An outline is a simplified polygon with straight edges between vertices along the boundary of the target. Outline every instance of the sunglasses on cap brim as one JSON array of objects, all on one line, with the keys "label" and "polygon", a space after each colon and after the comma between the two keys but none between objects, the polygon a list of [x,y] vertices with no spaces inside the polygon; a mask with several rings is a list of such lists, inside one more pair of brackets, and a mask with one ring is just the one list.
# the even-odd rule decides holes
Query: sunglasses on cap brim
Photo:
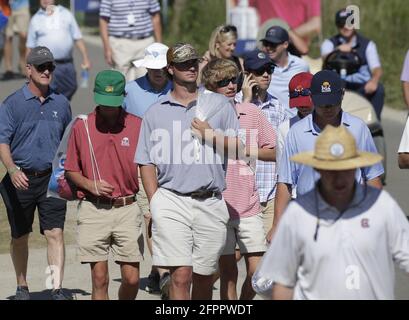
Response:
[{"label": "sunglasses on cap brim", "polygon": [[233,25],[227,25],[223,27],[220,31],[221,33],[225,33],[232,32],[237,33],[237,28]]},{"label": "sunglasses on cap brim", "polygon": [[307,88],[305,89],[299,90],[295,90],[291,92],[290,92],[289,96],[291,97],[289,98],[296,98],[302,96],[311,96],[311,90]]},{"label": "sunglasses on cap brim", "polygon": [[49,72],[53,72],[55,70],[56,66],[52,63],[46,63],[38,65],[33,65],[36,70],[41,73],[45,72],[47,69]]}]

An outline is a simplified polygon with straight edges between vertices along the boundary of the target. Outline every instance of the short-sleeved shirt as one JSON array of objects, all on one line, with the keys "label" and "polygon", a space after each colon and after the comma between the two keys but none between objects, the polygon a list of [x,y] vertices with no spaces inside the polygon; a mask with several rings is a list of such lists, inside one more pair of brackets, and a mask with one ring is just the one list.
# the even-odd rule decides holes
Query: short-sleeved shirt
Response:
[{"label": "short-sleeved shirt", "polygon": [[297,112],[296,108],[289,108],[289,91],[288,87],[289,83],[293,76],[299,73],[304,72],[309,72],[309,67],[307,63],[302,59],[293,55],[288,54],[288,62],[287,66],[283,67],[276,66],[269,86],[268,91],[274,97],[278,98],[279,102],[284,106],[287,113],[289,117],[295,116]]},{"label": "short-sleeved shirt", "polygon": [[62,95],[51,91],[43,103],[29,90],[28,85],[24,86],[8,97],[2,104],[0,108],[0,143],[6,144],[10,146],[11,155],[15,164],[25,169],[40,171],[51,168],[54,157],[66,128],[71,120],[71,109],[68,100]]},{"label": "short-sleeved shirt", "polygon": [[[102,119],[98,116],[97,111],[88,115],[88,124],[90,136],[101,178],[113,186],[114,190],[111,198],[121,197],[135,194],[139,191],[137,171],[137,166],[134,162],[134,156],[136,151],[141,123],[141,119],[124,111],[120,115],[117,127],[110,130],[103,123]],[[91,180],[95,180],[93,172],[88,138],[83,119],[78,119],[73,126],[69,140],[67,150],[67,157],[64,166],[65,170],[76,172],[80,172],[85,177]],[[78,191],[78,197],[83,198],[87,193],[83,190]]]},{"label": "short-sleeved shirt", "polygon": [[294,29],[305,23],[310,19],[317,16],[321,16],[321,0],[290,0],[292,1],[284,0],[250,0],[248,4],[258,9],[261,24],[272,18],[279,18],[285,20],[293,30]]},{"label": "short-sleeved shirt", "polygon": [[407,119],[403,133],[401,139],[398,151],[398,153],[409,153],[409,118],[407,118]]},{"label": "short-sleeved shirt", "polygon": [[172,82],[170,81],[167,82],[165,87],[159,92],[155,91],[148,79],[147,73],[146,75],[133,81],[128,82],[125,87],[126,95],[124,100],[123,107],[126,111],[142,118],[144,114],[149,107],[156,102],[162,97],[166,95],[172,88]]},{"label": "short-sleeved shirt", "polygon": [[[287,135],[283,154],[278,171],[278,182],[297,186],[297,196],[304,194],[311,190],[314,186],[315,182],[319,179],[319,174],[312,167],[290,161],[292,156],[301,152],[312,151],[314,150],[316,140],[320,133],[320,130],[313,121],[313,113],[292,126]],[[345,126],[354,137],[356,141],[358,150],[377,153],[376,148],[369,130],[365,123],[360,119],[345,112],[342,112],[341,124]],[[356,170],[356,179],[359,183],[370,180],[380,176],[385,172],[381,162],[372,166]]]},{"label": "short-sleeved shirt", "polygon": [[[363,65],[356,73],[346,76],[345,81],[353,83],[364,83],[368,82],[371,78],[371,74],[372,74],[371,70],[381,67],[381,64],[379,56],[376,45],[373,41],[369,41],[368,45],[365,52],[365,56],[367,61],[367,65]],[[321,56],[325,56],[329,54],[335,50],[334,44],[327,38],[321,45]],[[352,47],[356,47],[356,36],[352,41]],[[341,42],[345,42],[344,38],[340,37]]]},{"label": "short-sleeved shirt", "polygon": [[77,23],[74,17],[69,10],[59,5],[58,5],[51,16],[47,15],[46,11],[40,8],[30,21],[26,46],[29,48],[33,48],[37,46],[45,46],[49,48],[56,60],[72,59],[74,41],[81,39],[82,35]]},{"label": "short-sleeved shirt", "polygon": [[[223,192],[223,196],[226,202],[231,219],[235,219],[253,216],[260,212],[259,196],[256,185],[255,176],[255,168],[243,160],[235,160],[229,159],[227,170],[226,181],[227,189]],[[245,144],[253,148],[264,148],[271,149],[275,147],[275,143],[276,134],[272,126],[268,121],[265,116],[259,108],[252,104],[246,103],[236,104],[236,111],[238,115],[240,124],[239,136],[245,138]]]},{"label": "short-sleeved shirt", "polygon": [[[193,138],[191,130],[191,123],[196,116],[197,102],[193,101],[187,107],[175,100],[170,92],[151,107],[144,114],[135,162],[141,165],[155,165],[157,169],[159,186],[180,193],[185,194],[201,190],[207,190],[221,193],[225,188],[225,176],[227,164],[227,157],[216,152],[211,145],[203,143],[198,146],[197,139]],[[236,136],[239,128],[239,122],[232,102],[228,102],[213,116],[207,120],[212,128],[220,131],[229,136]]]},{"label": "short-sleeved shirt", "polygon": [[409,82],[409,50],[408,50],[406,55],[402,70],[401,79],[401,81]]},{"label": "short-sleeved shirt", "polygon": [[[110,36],[125,38],[131,38],[146,37],[152,35],[153,33],[152,15],[160,12],[160,3],[156,0],[102,0],[100,7],[100,17],[109,19],[108,30]],[[128,19],[134,20],[133,25],[128,24]]]},{"label": "short-sleeved shirt", "polygon": [[[394,299],[395,269],[395,261],[404,271],[409,272],[409,224],[405,215],[395,200],[386,192],[367,186],[357,185],[353,200],[347,209],[342,214],[323,200],[319,192],[315,189],[289,204],[281,220],[275,235],[256,276],[255,282],[268,287],[271,283],[277,283],[294,289],[294,299],[329,300],[335,299],[340,300]],[[319,226],[316,241],[314,236],[316,229],[319,211]]]},{"label": "short-sleeved shirt", "polygon": [[10,1],[10,6],[13,11],[15,11],[25,7],[29,7],[29,0],[12,0],[14,1]]}]

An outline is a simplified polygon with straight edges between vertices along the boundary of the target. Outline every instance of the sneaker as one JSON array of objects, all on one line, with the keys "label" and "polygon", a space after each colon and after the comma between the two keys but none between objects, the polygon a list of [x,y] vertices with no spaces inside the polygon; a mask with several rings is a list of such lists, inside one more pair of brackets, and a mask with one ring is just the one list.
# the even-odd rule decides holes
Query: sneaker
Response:
[{"label": "sneaker", "polygon": [[158,272],[154,273],[152,273],[148,276],[148,280],[145,289],[148,293],[159,293],[160,291],[159,283],[160,279],[160,276]]},{"label": "sneaker", "polygon": [[169,290],[171,277],[169,272],[165,272],[162,276],[159,283],[160,290],[161,296],[161,300],[169,300]]},{"label": "sneaker", "polygon": [[61,289],[56,289],[51,291],[51,294],[52,300],[73,300],[71,293],[67,292],[60,288]]},{"label": "sneaker", "polygon": [[3,74],[2,79],[2,80],[6,80],[5,81],[14,79],[14,75],[15,76],[13,72],[11,71],[7,71]]},{"label": "sneaker", "polygon": [[26,286],[17,286],[16,293],[14,299],[15,300],[30,300],[30,296],[28,287]]}]

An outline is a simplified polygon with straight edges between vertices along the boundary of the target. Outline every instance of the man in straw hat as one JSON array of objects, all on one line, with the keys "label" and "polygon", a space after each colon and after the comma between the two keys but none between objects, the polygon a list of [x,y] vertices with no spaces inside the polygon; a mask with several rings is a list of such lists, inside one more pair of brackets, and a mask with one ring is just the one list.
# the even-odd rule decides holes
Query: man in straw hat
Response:
[{"label": "man in straw hat", "polygon": [[[344,91],[342,80],[335,72],[327,70],[322,70],[314,75],[311,82],[311,98],[314,105],[314,110],[312,114],[294,124],[291,128],[286,138],[283,154],[278,171],[278,181],[275,206],[275,218],[273,222],[273,228],[269,231],[268,240],[269,240],[283,212],[291,198],[291,190],[295,185],[297,192],[297,196],[304,194],[311,190],[320,175],[310,167],[295,163],[290,163],[290,158],[295,154],[305,151],[311,151],[314,149],[315,141],[323,129],[328,125],[337,126],[342,125],[346,126],[356,140],[359,149],[371,152],[377,152],[376,148],[369,130],[365,123],[360,119],[343,111],[341,107]],[[359,183],[367,182],[369,185],[380,188],[382,187],[380,176],[385,172],[381,163],[376,164],[355,171],[356,179]]]},{"label": "man in straw hat", "polygon": [[321,176],[314,189],[291,202],[281,220],[270,247],[253,279],[253,285],[257,291],[264,291],[272,287],[272,299],[394,299],[394,260],[403,269],[409,272],[409,224],[404,213],[388,192],[357,182],[355,175],[356,169],[370,166],[381,161],[382,157],[375,153],[358,151],[354,137],[343,125],[338,127],[328,126],[317,139],[314,152],[304,152],[294,155],[290,160],[314,168]]}]

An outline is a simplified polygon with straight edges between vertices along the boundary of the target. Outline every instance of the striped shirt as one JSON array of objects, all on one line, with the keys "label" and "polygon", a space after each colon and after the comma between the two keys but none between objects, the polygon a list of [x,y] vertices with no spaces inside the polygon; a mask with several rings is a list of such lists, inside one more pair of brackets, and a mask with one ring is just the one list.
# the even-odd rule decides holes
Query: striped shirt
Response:
[{"label": "striped shirt", "polygon": [[110,36],[125,38],[143,38],[151,36],[153,32],[152,16],[160,11],[160,3],[156,0],[102,0],[100,7],[100,17],[109,19],[108,30]]},{"label": "striped shirt", "polygon": [[[259,193],[260,198],[260,202],[264,203],[274,198],[275,196],[277,179],[276,170],[276,162],[265,162],[257,159],[256,168],[256,180],[257,186]],[[279,125],[288,119],[286,111],[282,104],[278,100],[278,99],[268,93],[267,94],[266,102],[262,103],[255,101],[251,102],[255,104],[262,110],[270,124],[271,124],[277,133]]]},{"label": "striped shirt", "polygon": [[[255,178],[254,169],[252,169],[250,164],[242,160],[229,160],[227,169],[226,180],[226,189],[223,193],[223,198],[225,199],[231,219],[235,219],[253,216],[260,212],[259,196],[256,185]],[[272,126],[268,121],[261,110],[254,105],[249,103],[236,104],[236,110],[240,124],[239,136],[245,141],[247,146],[259,148],[267,148],[271,149],[275,147],[276,143],[276,133]]]}]

